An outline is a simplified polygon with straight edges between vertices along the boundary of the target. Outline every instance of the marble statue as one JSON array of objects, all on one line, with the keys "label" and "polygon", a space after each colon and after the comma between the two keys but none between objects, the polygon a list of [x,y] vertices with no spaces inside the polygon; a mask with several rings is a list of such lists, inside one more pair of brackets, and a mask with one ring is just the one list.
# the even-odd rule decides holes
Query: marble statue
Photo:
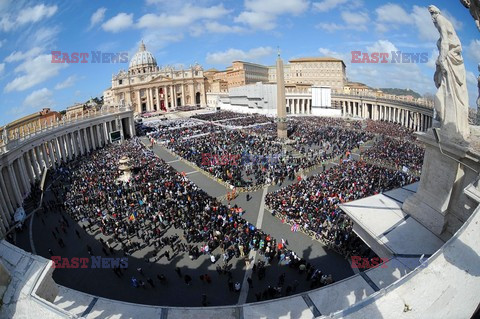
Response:
[{"label": "marble statue", "polygon": [[437,113],[442,133],[452,138],[465,140],[469,136],[468,115],[468,93],[466,85],[466,74],[462,54],[462,46],[453,26],[441,13],[437,7],[431,5],[428,9],[432,17],[433,23],[441,35],[437,43],[439,54],[436,63],[436,69],[434,77],[435,84],[438,89],[435,98],[435,109]]},{"label": "marble statue", "polygon": [[470,13],[474,19],[476,23],[476,25],[480,32],[480,0],[460,0],[461,3],[468,9],[469,9]]}]

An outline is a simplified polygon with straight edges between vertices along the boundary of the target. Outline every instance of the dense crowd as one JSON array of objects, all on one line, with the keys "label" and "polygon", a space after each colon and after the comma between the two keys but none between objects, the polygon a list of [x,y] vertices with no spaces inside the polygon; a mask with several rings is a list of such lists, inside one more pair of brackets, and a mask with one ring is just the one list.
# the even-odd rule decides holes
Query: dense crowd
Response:
[{"label": "dense crowd", "polygon": [[223,125],[224,125],[236,127],[244,127],[254,125],[272,123],[274,122],[273,118],[262,115],[255,114],[250,116],[241,118],[218,121]]},{"label": "dense crowd", "polygon": [[248,114],[244,113],[238,113],[230,111],[217,111],[219,112],[215,112],[202,114],[192,116],[192,118],[208,121],[218,121],[236,118],[241,118],[249,116]]},{"label": "dense crowd", "polygon": [[[332,278],[323,274],[286,247],[284,241],[278,241],[242,218],[243,210],[237,206],[223,205],[200,189],[196,185],[141,145],[137,139],[133,139],[120,146],[110,146],[58,168],[56,174],[62,181],[64,208],[73,219],[82,223],[86,231],[98,226],[104,236],[108,236],[110,240],[103,243],[109,246],[118,245],[126,257],[143,248],[153,247],[155,253],[149,262],[154,262],[165,255],[169,259],[175,254],[186,253],[192,260],[206,254],[212,263],[217,263],[217,272],[228,274],[230,260],[236,258],[242,260],[248,265],[248,254],[252,249],[263,255],[263,261],[254,266],[258,273],[259,279],[265,274],[266,266],[277,262],[301,270],[307,267],[310,274],[307,279],[311,280],[312,287],[318,287],[332,282]],[[133,166],[133,177],[127,182],[120,182],[119,160],[128,155]],[[257,294],[257,300],[267,299],[279,296],[276,290],[272,290],[273,285],[266,290]],[[181,232],[181,236],[175,235],[165,236],[166,230],[172,227]],[[189,284],[191,277],[185,274],[185,283]],[[165,280],[164,275],[157,275],[160,281]]]},{"label": "dense crowd", "polygon": [[396,123],[384,121],[379,121],[367,120],[367,124],[366,129],[367,131],[372,133],[377,134],[384,136],[388,136],[412,141],[416,139],[413,133],[414,131]]},{"label": "dense crowd", "polygon": [[265,202],[275,215],[287,222],[297,226],[306,232],[310,232],[333,248],[347,256],[353,254],[363,254],[359,249],[360,241],[352,230],[352,223],[346,215],[339,209],[339,204],[369,196],[414,182],[418,179],[398,171],[389,170],[362,162],[348,161],[339,165],[272,193],[267,194]]},{"label": "dense crowd", "polygon": [[412,142],[386,137],[385,138],[377,142],[370,148],[363,153],[362,152],[362,157],[368,160],[389,165],[401,170],[405,168],[416,173],[420,172],[422,167],[425,149]]}]

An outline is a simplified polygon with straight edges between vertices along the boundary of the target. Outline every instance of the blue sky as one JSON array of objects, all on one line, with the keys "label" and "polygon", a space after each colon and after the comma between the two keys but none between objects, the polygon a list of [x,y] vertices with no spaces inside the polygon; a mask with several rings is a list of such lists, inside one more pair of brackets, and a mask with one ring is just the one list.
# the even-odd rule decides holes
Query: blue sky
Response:
[{"label": "blue sky", "polygon": [[[118,0],[89,1],[83,0],[53,1],[0,0],[0,125],[47,107],[59,110],[101,94],[110,84],[112,74],[129,67],[127,63],[91,63],[91,55],[86,63],[51,63],[51,50],[69,53],[98,51],[114,53],[127,52],[132,57],[142,39],[161,65],[182,65],[186,67],[197,62],[207,68],[223,69],[234,60],[243,60],[270,65],[274,64],[278,45],[285,60],[308,56],[334,56],[345,60],[349,80],[362,82],[373,87],[387,87],[410,88],[422,94],[436,92],[433,82],[438,34],[425,7],[436,4],[454,25],[462,42],[471,107],[475,105],[477,94],[477,65],[480,61],[480,35],[468,11],[457,0],[427,1],[323,0],[226,0],[222,1],[204,0]],[[351,64],[351,51],[374,52],[389,52],[398,50],[410,53],[428,53],[428,63],[374,64]]]}]

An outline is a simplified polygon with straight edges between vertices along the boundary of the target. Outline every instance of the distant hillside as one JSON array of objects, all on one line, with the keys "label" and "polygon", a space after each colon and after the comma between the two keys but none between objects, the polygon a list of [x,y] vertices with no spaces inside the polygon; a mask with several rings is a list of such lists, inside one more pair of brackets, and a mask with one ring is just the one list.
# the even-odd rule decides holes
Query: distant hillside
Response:
[{"label": "distant hillside", "polygon": [[384,93],[397,95],[399,96],[403,96],[410,95],[416,98],[418,98],[422,97],[420,94],[410,89],[406,89],[390,88],[380,88],[380,90],[384,92]]}]

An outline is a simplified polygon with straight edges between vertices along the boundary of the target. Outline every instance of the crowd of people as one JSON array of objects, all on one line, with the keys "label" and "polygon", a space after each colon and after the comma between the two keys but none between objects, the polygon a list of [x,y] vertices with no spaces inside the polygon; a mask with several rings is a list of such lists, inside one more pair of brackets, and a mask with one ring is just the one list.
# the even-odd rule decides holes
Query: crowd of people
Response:
[{"label": "crowd of people", "polygon": [[415,182],[418,178],[398,171],[390,170],[368,164],[364,162],[347,161],[339,165],[272,193],[267,194],[265,203],[276,216],[308,233],[313,235],[346,256],[354,254],[361,255],[366,252],[358,250],[362,247],[361,242],[353,232],[352,221],[340,210],[339,204],[362,198]]},{"label": "crowd of people", "polygon": [[217,111],[219,112],[214,112],[210,113],[200,114],[192,116],[192,118],[198,119],[206,121],[212,121],[212,122],[230,119],[247,117],[250,115],[245,113],[240,113],[229,111]]},{"label": "crowd of people", "polygon": [[275,121],[272,117],[268,117],[264,115],[255,114],[250,116],[235,119],[231,119],[219,121],[217,121],[223,125],[225,125],[235,127],[245,127],[253,125],[272,123]]},{"label": "crowd of people", "polygon": [[[60,181],[53,189],[63,201],[60,205],[74,220],[82,224],[87,232],[97,227],[109,240],[101,242],[112,250],[112,246],[119,247],[124,256],[128,256],[145,248],[153,248],[154,253],[148,262],[154,262],[163,257],[169,260],[176,254],[186,253],[192,261],[205,254],[213,263],[217,263],[217,271],[228,275],[229,285],[232,278],[229,272],[232,259],[244,260],[247,266],[249,262],[249,252],[255,249],[264,259],[253,267],[261,274],[265,272],[265,267],[276,263],[280,265],[285,264],[300,271],[308,267],[312,288],[327,284],[333,281],[287,248],[283,241],[278,241],[242,218],[244,211],[235,205],[223,205],[155,155],[135,138],[120,145],[111,145],[57,168],[55,175]],[[119,160],[128,155],[132,165],[133,177],[127,181],[120,181]],[[261,300],[278,297],[269,290],[261,291],[257,297]],[[186,284],[190,284],[192,278],[187,274],[179,274]],[[180,235],[166,236],[166,231],[173,227]],[[132,283],[135,287],[146,285],[133,276]],[[294,283],[285,286],[285,293],[294,291]],[[115,269],[115,274],[122,279],[121,270]],[[165,280],[164,275],[158,274],[158,280]],[[87,247],[91,255],[91,247]],[[143,275],[141,267],[139,272]]]},{"label": "crowd of people", "polygon": [[366,129],[369,132],[383,136],[388,136],[398,138],[405,140],[414,141],[416,138],[413,133],[414,131],[405,127],[400,124],[386,121],[379,121],[367,120],[367,124]]},{"label": "crowd of people", "polygon": [[377,142],[362,154],[362,158],[378,163],[382,163],[386,165],[389,165],[397,169],[412,171],[417,174],[421,171],[423,163],[425,149],[411,141],[387,137],[386,137]]}]

